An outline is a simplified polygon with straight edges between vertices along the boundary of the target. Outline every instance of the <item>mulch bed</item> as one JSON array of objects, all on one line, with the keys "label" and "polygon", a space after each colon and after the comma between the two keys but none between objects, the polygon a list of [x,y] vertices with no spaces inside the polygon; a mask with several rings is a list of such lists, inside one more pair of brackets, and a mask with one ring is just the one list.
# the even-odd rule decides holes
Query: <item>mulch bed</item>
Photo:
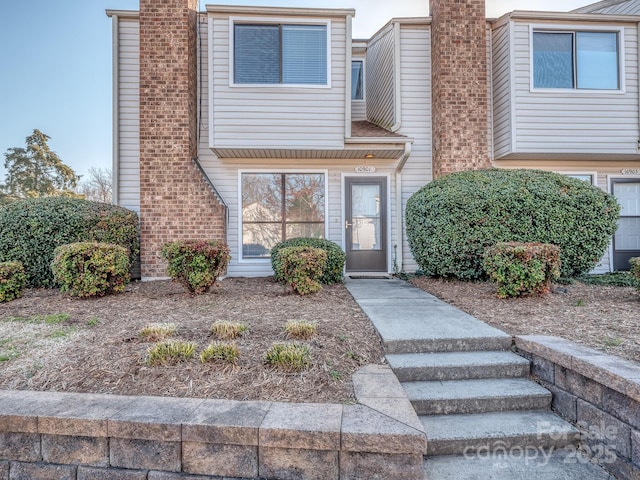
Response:
[{"label": "mulch bed", "polygon": [[[0,305],[0,352],[12,345],[17,357],[0,363],[0,388],[164,396],[307,402],[353,402],[354,396],[350,376],[359,366],[384,361],[381,343],[372,325],[343,285],[326,286],[316,295],[298,296],[269,278],[229,278],[222,281],[207,294],[192,297],[178,285],[168,281],[140,282],[129,285],[125,293],[96,299],[72,299],[56,290],[27,290],[22,298]],[[219,320],[242,322],[249,326],[249,332],[236,341],[242,354],[237,364],[201,364],[197,358],[174,366],[147,366],[144,360],[150,343],[142,341],[137,332],[149,322],[172,322],[178,325],[177,338],[197,343],[200,350],[212,341],[210,325]],[[264,364],[264,354],[272,343],[287,340],[283,327],[288,320],[306,320],[318,323],[317,333],[307,342],[313,351],[310,369],[298,373],[285,373]],[[71,317],[61,325],[49,325],[28,320],[36,316],[65,312]],[[30,335],[33,340],[26,345],[22,340]]]},{"label": "mulch bed", "polygon": [[631,360],[640,361],[640,293],[633,287],[602,286],[588,285],[577,281],[569,285],[554,285],[553,292],[546,295],[512,299],[500,299],[495,296],[495,286],[486,282],[467,282],[420,277],[410,280],[413,284],[485,322],[512,335],[549,335],[561,337]]}]

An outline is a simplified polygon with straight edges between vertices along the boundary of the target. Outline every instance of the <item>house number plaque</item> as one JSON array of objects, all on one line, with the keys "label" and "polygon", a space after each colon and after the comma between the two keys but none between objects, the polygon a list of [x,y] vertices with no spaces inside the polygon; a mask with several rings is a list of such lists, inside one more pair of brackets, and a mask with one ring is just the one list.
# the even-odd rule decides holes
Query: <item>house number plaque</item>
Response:
[{"label": "house number plaque", "polygon": [[640,169],[630,168],[632,169],[623,169],[621,170],[621,174],[626,175],[640,175]]},{"label": "house number plaque", "polygon": [[358,173],[375,173],[376,170],[375,167],[371,166],[356,166],[355,168],[355,172]]}]

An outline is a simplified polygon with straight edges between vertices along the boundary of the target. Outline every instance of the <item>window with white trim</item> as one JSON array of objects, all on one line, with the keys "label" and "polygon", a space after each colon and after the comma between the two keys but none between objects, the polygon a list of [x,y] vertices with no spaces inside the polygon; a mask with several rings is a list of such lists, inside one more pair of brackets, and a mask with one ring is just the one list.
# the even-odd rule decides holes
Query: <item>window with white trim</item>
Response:
[{"label": "window with white trim", "polygon": [[532,53],[533,87],[544,89],[572,89],[617,90],[621,88],[620,75],[620,35],[618,31],[552,31],[534,30],[532,37]]},{"label": "window with white trim", "polygon": [[361,60],[353,60],[352,63],[352,81],[351,96],[352,100],[364,100],[364,62]]},{"label": "window with white trim", "polygon": [[305,237],[324,238],[325,230],[325,175],[321,173],[241,173],[242,223],[242,258],[268,258],[272,247],[277,243],[286,239],[297,237]]},{"label": "window with white trim", "polygon": [[283,84],[328,85],[327,24],[318,25],[312,24],[255,24],[238,22],[234,24],[234,84]]}]

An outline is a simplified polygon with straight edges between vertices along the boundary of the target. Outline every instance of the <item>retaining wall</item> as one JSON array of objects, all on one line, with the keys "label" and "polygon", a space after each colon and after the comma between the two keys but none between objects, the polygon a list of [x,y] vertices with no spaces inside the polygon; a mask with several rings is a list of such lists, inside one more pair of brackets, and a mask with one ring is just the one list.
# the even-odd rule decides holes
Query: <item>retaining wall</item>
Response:
[{"label": "retaining wall", "polygon": [[532,375],[553,394],[552,406],[560,415],[581,429],[581,446],[591,457],[620,480],[640,480],[640,364],[622,359],[557,337],[541,336],[519,336],[514,339],[517,352],[532,361]]},{"label": "retaining wall", "polygon": [[423,456],[426,452],[426,439],[422,426],[399,383],[389,368],[384,366],[366,366],[352,376],[358,401],[356,405],[229,401],[225,400],[128,396],[22,391],[0,391],[0,480],[164,480],[185,479],[200,480],[218,478],[323,479],[411,480],[423,478]]}]

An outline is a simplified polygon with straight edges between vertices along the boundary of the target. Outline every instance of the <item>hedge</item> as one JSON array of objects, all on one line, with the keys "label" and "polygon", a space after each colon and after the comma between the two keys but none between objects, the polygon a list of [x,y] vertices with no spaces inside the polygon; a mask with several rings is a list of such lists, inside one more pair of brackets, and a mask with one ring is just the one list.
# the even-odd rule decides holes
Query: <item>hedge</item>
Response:
[{"label": "hedge", "polygon": [[407,202],[406,211],[407,235],[412,254],[426,275],[470,279],[483,278],[482,257],[485,249],[500,242],[536,242],[557,245],[561,251],[561,275],[568,277],[590,271],[602,257],[616,229],[620,208],[614,197],[583,181],[555,173],[536,170],[523,170],[489,169],[454,173],[438,178],[415,193]]},{"label": "hedge", "polygon": [[28,287],[53,287],[55,283],[50,266],[53,260],[55,248],[66,244],[85,241],[117,244],[127,249],[132,262],[139,256],[138,218],[136,213],[121,207],[80,199],[64,197],[43,197],[17,201],[0,207],[0,261],[19,261],[24,263]]}]

